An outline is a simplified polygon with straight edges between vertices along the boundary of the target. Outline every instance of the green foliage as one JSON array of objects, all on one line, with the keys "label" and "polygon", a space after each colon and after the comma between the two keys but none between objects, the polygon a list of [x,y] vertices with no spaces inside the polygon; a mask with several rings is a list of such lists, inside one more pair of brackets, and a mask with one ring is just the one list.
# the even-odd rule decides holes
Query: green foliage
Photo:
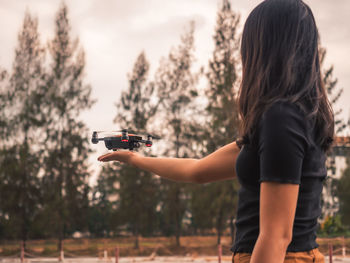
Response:
[{"label": "green foliage", "polygon": [[62,238],[64,234],[83,229],[88,208],[88,196],[89,188],[87,180],[90,172],[87,163],[87,157],[90,152],[85,124],[78,119],[81,111],[90,108],[93,102],[90,98],[91,88],[83,82],[85,62],[83,49],[78,49],[78,42],[70,40],[70,29],[66,6],[63,3],[56,17],[56,35],[49,45],[49,49],[52,60],[48,64],[45,58],[45,48],[41,46],[38,30],[38,20],[26,12],[21,30],[18,35],[18,44],[16,48],[12,71],[8,73],[0,69],[0,136],[3,143],[0,150],[0,221],[6,228],[2,233],[7,237],[20,238],[25,241],[29,237],[51,237],[56,234]]},{"label": "green foliage", "polygon": [[121,224],[120,218],[116,209],[119,205],[119,200],[117,199],[118,191],[116,185],[118,173],[116,172],[118,168],[112,165],[105,165],[99,175],[96,186],[92,190],[92,195],[89,212],[88,219],[89,219],[88,226],[89,231],[92,237],[109,237],[111,233],[115,231],[120,223]]},{"label": "green foliage", "polygon": [[337,107],[337,103],[339,99],[343,93],[343,88],[339,88],[337,87],[338,79],[333,77],[333,74],[334,66],[330,66],[329,68],[324,68],[324,63],[325,57],[327,52],[325,48],[321,47],[319,49],[321,66],[323,69],[323,80],[327,94],[333,108],[335,117],[335,134],[337,135],[341,133],[344,129],[349,126],[349,122],[350,120],[346,123],[340,116],[341,112],[342,114],[342,108],[338,109]]},{"label": "green foliage", "polygon": [[319,232],[320,235],[331,237],[329,236],[339,236],[344,235],[345,231],[346,231],[346,227],[342,224],[341,215],[338,214],[334,216],[328,216],[321,225],[321,226],[318,232]]},{"label": "green foliage", "polygon": [[[335,136],[341,136],[341,134],[350,124],[350,120],[346,123],[340,116],[341,112],[342,114],[342,109],[337,107],[337,104],[339,99],[343,93],[343,89],[341,88],[339,89],[337,85],[338,81],[333,75],[334,67],[325,68],[324,64],[326,53],[326,49],[322,47],[319,48],[321,66],[323,75],[323,80],[326,91],[334,112],[335,122]],[[324,187],[325,191],[323,192],[322,201],[322,217],[324,218],[338,210],[339,204],[338,190],[337,189],[339,185],[335,176],[336,167],[335,166],[335,154],[331,151],[327,158],[327,173],[330,175],[325,182]]]},{"label": "green foliage", "polygon": [[23,242],[27,240],[33,222],[34,222],[39,210],[39,202],[40,198],[39,183],[40,162],[41,156],[40,137],[38,138],[45,120],[45,116],[39,107],[43,99],[44,89],[44,73],[43,66],[44,52],[39,39],[37,19],[26,12],[21,30],[18,35],[18,43],[16,48],[12,71],[8,75],[4,72],[1,73],[1,101],[0,105],[1,113],[0,126],[2,141],[0,153],[0,217],[3,217],[7,224],[13,231],[5,233],[12,237],[22,238]]},{"label": "green foliage", "polygon": [[90,151],[86,125],[79,119],[79,115],[82,111],[90,108],[94,102],[90,97],[91,87],[84,82],[85,57],[84,51],[78,44],[78,40],[71,40],[70,26],[67,7],[63,2],[56,15],[55,22],[55,35],[49,43],[50,65],[45,78],[47,88],[45,109],[50,120],[45,124],[46,138],[46,147],[44,157],[44,165],[45,173],[42,179],[42,193],[44,198],[42,214],[42,218],[46,220],[48,234],[56,236],[60,240],[64,239],[66,235],[78,231],[87,230],[87,219],[89,202],[88,197],[89,188],[88,181],[90,173],[87,161]]},{"label": "green foliage", "polygon": [[[191,128],[197,124],[195,108],[199,105],[194,101],[198,93],[196,84],[198,79],[198,74],[193,73],[192,67],[194,60],[194,23],[191,23],[188,31],[181,36],[181,41],[179,45],[171,49],[167,57],[162,59],[156,73],[154,82],[159,100],[159,106],[156,117],[162,122],[156,125],[163,131],[162,137],[168,142],[165,146],[164,155],[179,158],[194,157],[196,154],[194,150],[193,135],[196,132]],[[176,239],[176,245],[180,247],[180,237],[183,226],[183,221],[187,206],[189,195],[186,190],[185,184],[168,180],[161,179],[160,185],[161,185],[160,209],[162,218],[161,225],[161,231],[167,235],[175,235]]]},{"label": "green foliage", "polygon": [[341,215],[342,221],[343,224],[350,228],[350,190],[349,192],[350,186],[350,156],[347,156],[347,161],[346,159],[347,167],[343,172],[342,176],[339,180],[337,184],[337,190],[336,195],[338,196],[339,200],[339,214]]},{"label": "green foliage", "polygon": [[[110,174],[116,174],[115,181],[118,185],[117,191],[118,201],[118,209],[117,211],[120,224],[125,226],[135,237],[135,248],[138,248],[138,236],[141,234],[145,236],[153,234],[156,227],[156,218],[157,194],[158,190],[156,178],[148,172],[142,171],[132,166],[126,165],[122,165],[114,169],[110,169]],[[152,132],[147,129],[147,125],[151,118],[155,115],[158,105],[153,103],[151,99],[154,95],[154,86],[147,82],[147,78],[149,69],[149,64],[144,53],[142,51],[137,58],[131,73],[128,75],[129,85],[127,90],[122,92],[120,100],[116,105],[117,109],[117,114],[114,121],[121,128],[128,128],[137,132]],[[143,147],[138,150],[146,155],[148,153]]]}]

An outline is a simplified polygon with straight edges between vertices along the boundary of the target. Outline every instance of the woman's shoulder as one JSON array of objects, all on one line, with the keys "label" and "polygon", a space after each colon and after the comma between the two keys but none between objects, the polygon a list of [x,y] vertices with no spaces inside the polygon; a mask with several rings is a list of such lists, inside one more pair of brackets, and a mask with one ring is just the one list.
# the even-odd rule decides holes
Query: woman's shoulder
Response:
[{"label": "woman's shoulder", "polygon": [[296,146],[299,151],[305,153],[310,145],[310,133],[305,115],[299,106],[288,101],[276,101],[267,108],[263,114],[257,132],[257,141],[258,149],[268,148],[275,149],[271,152],[279,152],[275,150],[280,148],[287,151],[290,150],[294,151]]},{"label": "woman's shoulder", "polygon": [[305,115],[304,111],[300,108],[300,106],[296,104],[289,101],[276,101],[266,107],[262,115],[262,119],[271,119],[283,121],[287,120],[292,117],[295,119],[305,120]]},{"label": "woman's shoulder", "polygon": [[277,136],[287,135],[296,134],[303,136],[309,140],[310,136],[310,132],[309,125],[306,119],[305,114],[301,108],[298,105],[288,101],[276,101],[268,107],[266,109],[263,113],[260,119],[259,124],[259,132],[263,132],[264,135]]},{"label": "woman's shoulder", "polygon": [[252,144],[258,145],[262,137],[270,136],[275,137],[286,136],[290,130],[296,131],[304,136],[309,140],[311,137],[310,132],[309,125],[306,119],[306,115],[299,105],[289,101],[283,100],[279,100],[270,104],[263,109],[260,116],[257,121],[255,130],[252,139]]}]

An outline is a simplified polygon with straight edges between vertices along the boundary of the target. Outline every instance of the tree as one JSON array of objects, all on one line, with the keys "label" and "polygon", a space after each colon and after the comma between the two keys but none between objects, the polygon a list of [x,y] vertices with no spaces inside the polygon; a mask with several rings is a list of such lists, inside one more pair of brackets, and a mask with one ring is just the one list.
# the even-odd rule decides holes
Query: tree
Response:
[{"label": "tree", "polygon": [[158,107],[158,104],[152,100],[155,94],[154,83],[147,83],[147,79],[150,65],[143,51],[137,56],[132,72],[128,76],[129,85],[127,90],[122,92],[120,100],[116,105],[117,109],[117,115],[113,121],[121,126],[125,125],[132,129],[145,130],[149,121],[155,114]]},{"label": "tree", "polygon": [[341,112],[342,114],[342,109],[337,109],[337,104],[338,100],[341,96],[343,93],[343,88],[338,89],[340,88],[337,87],[338,79],[333,77],[333,74],[334,66],[333,66],[328,67],[330,68],[324,69],[324,63],[327,52],[325,48],[321,47],[319,48],[320,58],[321,68],[323,68],[323,80],[325,87],[328,96],[332,106],[335,111],[334,113],[335,117],[335,134],[339,134],[346,129],[349,125],[349,123],[345,123],[343,119],[340,116]]},{"label": "tree", "polygon": [[[206,113],[208,117],[204,127],[201,140],[205,144],[203,155],[208,155],[224,145],[232,142],[238,137],[239,117],[237,99],[237,94],[238,86],[240,81],[239,76],[240,65],[239,58],[239,42],[238,27],[240,16],[232,10],[229,0],[223,0],[221,7],[217,14],[217,20],[215,32],[213,39],[215,45],[212,59],[210,59],[207,77],[209,84],[205,93],[208,98],[208,103],[206,109]],[[231,181],[227,182],[216,182],[206,186],[206,191],[197,190],[192,194],[203,196],[194,198],[200,202],[208,194],[211,198],[211,202],[209,202],[206,208],[213,218],[212,225],[216,228],[218,237],[217,242],[219,245],[221,241],[221,236],[226,227],[226,221],[230,222],[232,241],[233,241],[234,228],[233,223],[236,207],[237,186],[237,181]],[[201,220],[194,218],[197,221]]]},{"label": "tree", "polygon": [[[0,69],[0,135],[1,141],[5,141],[7,139],[5,135],[5,130],[7,126],[7,119],[5,114],[6,102],[6,91],[5,93],[6,88],[6,84],[7,72],[1,68]],[[3,207],[3,203],[2,205],[0,201],[0,237],[4,237],[5,236],[6,224],[8,220]],[[0,159],[2,159],[4,154],[6,152],[2,149],[0,153]],[[3,182],[0,178],[0,191],[2,191],[3,183]],[[2,166],[0,166],[1,170]]]},{"label": "tree", "polygon": [[347,166],[337,184],[336,190],[336,194],[339,199],[339,214],[341,217],[342,223],[347,226],[350,227],[350,195],[349,191],[350,183],[350,156],[348,155],[346,160]]},{"label": "tree", "polygon": [[91,202],[89,212],[89,231],[93,237],[109,237],[111,232],[120,224],[119,215],[117,215],[117,208],[119,205],[119,200],[117,200],[117,191],[116,187],[117,177],[116,168],[109,165],[105,165],[99,175],[97,182],[97,185],[93,188]]},{"label": "tree", "polygon": [[212,201],[213,196],[212,193],[212,184],[202,184],[198,185],[193,185],[190,190],[191,192],[190,206],[191,220],[191,226],[193,229],[195,235],[204,235],[211,232],[211,230],[215,227],[213,217],[212,210],[208,209]]},{"label": "tree", "polygon": [[6,132],[7,123],[7,119],[5,111],[8,102],[6,98],[6,91],[8,84],[8,74],[6,70],[1,68],[0,69],[0,137],[3,141],[4,140],[6,139],[5,130]]},{"label": "tree", "polygon": [[[159,102],[159,106],[156,117],[161,121],[157,126],[162,128],[164,132],[162,137],[168,142],[165,148],[164,155],[173,156],[177,158],[187,157],[191,157],[195,155],[192,138],[193,130],[191,130],[191,124],[196,123],[195,106],[195,100],[198,94],[196,85],[199,75],[192,72],[192,67],[194,60],[194,23],[190,23],[190,29],[181,36],[181,43],[176,47],[171,49],[167,58],[163,58],[160,62],[160,66],[156,72],[154,83],[156,89]],[[161,179],[160,189],[161,193],[161,203],[160,205],[162,213],[162,231],[167,235],[171,235],[175,234],[176,240],[176,245],[180,247],[180,239],[183,217],[186,210],[186,203],[189,199],[189,195],[185,188],[186,184],[171,181],[165,179]]]},{"label": "tree", "polygon": [[[319,50],[320,56],[321,68],[323,68],[323,80],[329,99],[334,110],[335,120],[335,136],[340,136],[343,131],[350,125],[350,119],[346,124],[340,116],[342,109],[337,109],[337,103],[343,92],[343,88],[339,89],[337,86],[338,80],[333,77],[333,72],[334,68],[332,65],[328,68],[324,69],[324,64],[326,53],[326,49],[320,46]],[[328,216],[333,216],[339,208],[339,202],[337,194],[338,179],[335,176],[335,169],[336,171],[335,163],[336,153],[331,150],[327,157],[327,169],[331,176],[329,176],[325,182],[325,186],[323,192],[322,198],[323,218],[325,218]]]},{"label": "tree", "polygon": [[91,107],[95,101],[91,99],[91,87],[85,83],[84,77],[85,61],[84,51],[79,45],[78,39],[72,41],[70,32],[71,28],[68,17],[68,10],[66,5],[62,3],[56,15],[55,22],[55,36],[49,43],[48,47],[51,61],[46,82],[48,89],[46,97],[48,112],[51,121],[46,124],[46,136],[45,175],[43,179],[43,185],[45,201],[45,212],[49,215],[47,224],[51,233],[58,238],[58,249],[62,250],[62,241],[66,235],[75,231],[81,231],[87,228],[88,198],[88,180],[90,172],[87,162],[88,155],[91,151],[89,147],[89,143],[86,125],[78,118],[81,112]]},{"label": "tree", "polygon": [[[28,11],[26,11],[22,28],[18,35],[18,44],[16,48],[12,71],[9,75],[9,78],[2,90],[1,95],[2,99],[1,106],[1,135],[4,140],[0,154],[0,210],[6,217],[8,222],[11,227],[13,237],[20,238],[25,244],[29,234],[31,226],[38,212],[39,208],[38,204],[40,199],[40,183],[39,178],[41,149],[40,145],[41,139],[41,129],[46,120],[46,116],[40,107],[45,92],[43,63],[44,59],[44,50],[41,45],[38,30],[38,23],[37,18],[32,17]],[[1,79],[5,77],[5,73],[1,73]]]},{"label": "tree", "polygon": [[[152,234],[155,227],[156,218],[157,194],[157,180],[151,173],[126,165],[121,165],[118,170],[113,171],[117,174],[119,205],[120,217],[123,223],[127,225],[135,237],[135,248],[139,247],[138,237],[140,233],[146,235]],[[132,71],[128,76],[129,83],[128,89],[122,92],[120,100],[117,104],[117,114],[114,120],[120,127],[130,129],[136,132],[145,132],[151,118],[155,115],[157,108],[157,104],[154,104],[151,100],[154,93],[154,87],[151,83],[147,83],[147,77],[149,69],[149,64],[144,53],[142,51],[137,58]],[[150,149],[139,148],[141,153],[147,154]]]}]

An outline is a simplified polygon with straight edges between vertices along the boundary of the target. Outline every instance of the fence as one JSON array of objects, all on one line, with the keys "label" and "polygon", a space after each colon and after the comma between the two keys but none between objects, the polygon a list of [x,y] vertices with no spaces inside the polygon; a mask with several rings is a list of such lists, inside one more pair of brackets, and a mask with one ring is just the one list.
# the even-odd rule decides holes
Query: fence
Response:
[{"label": "fence", "polygon": [[[101,262],[111,263],[134,262],[140,262],[151,261],[155,262],[156,252],[152,253],[149,257],[141,259],[141,258],[130,261],[125,261],[125,258],[121,260],[119,255],[120,251],[119,247],[115,247],[114,251],[114,255],[108,255],[108,251],[106,249],[100,252],[97,258],[90,258],[79,256],[67,251],[61,250],[60,253],[56,253],[50,257],[46,257],[30,252],[25,251],[23,244],[22,242],[20,251],[12,255],[8,255],[5,257],[0,257],[0,263],[5,262],[31,263],[56,262],[64,262],[68,263],[81,261],[88,262]],[[327,261],[330,263],[341,260],[349,260],[345,262],[350,262],[350,241],[348,246],[345,238],[343,237],[335,238],[321,239],[320,251],[326,256]],[[229,252],[230,246],[219,244],[217,248],[217,257],[202,257],[205,262],[216,262],[220,263],[227,262],[231,262],[232,256],[223,256],[223,250]],[[174,256],[172,257],[163,257],[162,262],[175,262],[180,259]],[[180,261],[195,261],[194,257],[188,256]],[[326,244],[328,248],[324,248]]]},{"label": "fence", "polygon": [[[28,252],[24,250],[23,242],[21,242],[20,251],[12,255],[8,255],[5,257],[0,257],[0,263],[4,261],[6,262],[10,260],[12,262],[29,263],[42,262],[40,263],[47,262],[58,262],[71,261],[68,259],[84,259],[84,262],[89,261],[85,258],[67,251],[62,250],[58,253],[52,254],[51,257],[44,256],[36,254],[32,252]],[[110,257],[108,257],[108,251],[106,250],[103,251],[103,257],[98,256],[98,260],[94,259],[92,261],[105,262],[112,262],[119,263],[119,247],[116,247],[114,251],[114,260]]]},{"label": "fence", "polygon": [[327,238],[322,239],[322,243],[326,243],[328,246],[327,252],[323,251],[323,254],[329,259],[329,263],[333,263],[334,259],[338,261],[340,259],[345,259],[349,258],[350,254],[350,247],[347,243],[345,238],[343,237],[340,237],[336,238]]}]

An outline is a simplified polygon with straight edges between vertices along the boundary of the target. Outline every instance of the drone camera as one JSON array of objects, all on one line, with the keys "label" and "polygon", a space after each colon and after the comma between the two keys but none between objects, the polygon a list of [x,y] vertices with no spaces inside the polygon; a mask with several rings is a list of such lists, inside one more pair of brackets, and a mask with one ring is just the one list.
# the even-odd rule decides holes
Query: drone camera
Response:
[{"label": "drone camera", "polygon": [[147,147],[151,147],[152,145],[152,141],[148,140],[147,140],[145,144]]},{"label": "drone camera", "polygon": [[122,133],[121,141],[124,142],[128,142],[129,140],[129,136],[127,135],[127,131],[125,130],[123,130]]}]

